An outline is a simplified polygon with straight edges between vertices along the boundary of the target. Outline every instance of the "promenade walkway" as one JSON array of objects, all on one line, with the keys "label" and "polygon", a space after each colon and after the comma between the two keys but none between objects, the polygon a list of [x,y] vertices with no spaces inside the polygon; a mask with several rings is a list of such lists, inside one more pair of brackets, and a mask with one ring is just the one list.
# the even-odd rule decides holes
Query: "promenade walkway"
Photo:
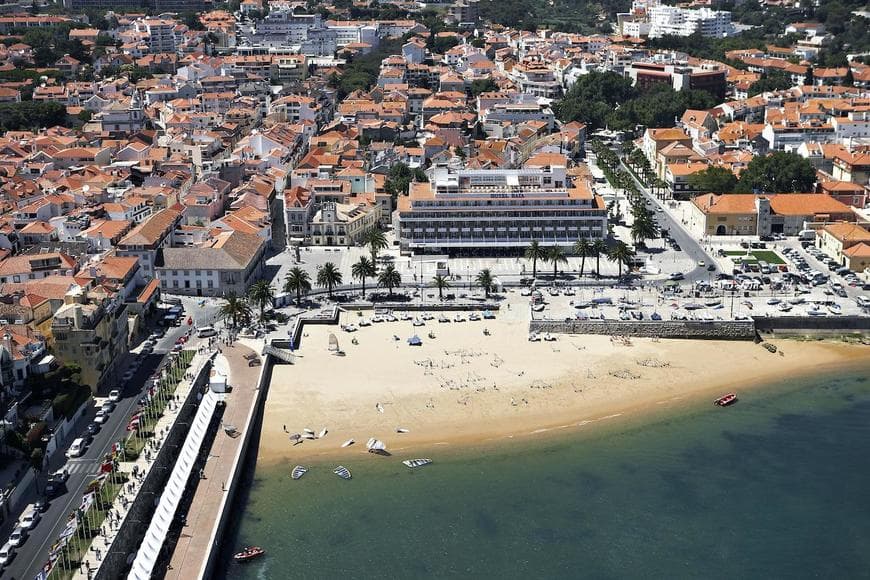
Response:
[{"label": "promenade walkway", "polygon": [[225,434],[223,430],[218,431],[210,450],[204,473],[205,478],[199,481],[187,518],[187,522],[174,549],[165,578],[169,580],[181,579],[192,580],[198,578],[205,558],[210,550],[229,484],[235,464],[243,443],[245,431],[252,427],[247,423],[252,417],[250,412],[257,396],[257,381],[262,366],[249,367],[245,357],[255,353],[249,348],[237,342],[232,346],[223,346],[215,362],[216,368],[228,375],[228,383],[232,388],[226,399],[223,423],[233,425],[242,432],[242,436],[233,438]]}]

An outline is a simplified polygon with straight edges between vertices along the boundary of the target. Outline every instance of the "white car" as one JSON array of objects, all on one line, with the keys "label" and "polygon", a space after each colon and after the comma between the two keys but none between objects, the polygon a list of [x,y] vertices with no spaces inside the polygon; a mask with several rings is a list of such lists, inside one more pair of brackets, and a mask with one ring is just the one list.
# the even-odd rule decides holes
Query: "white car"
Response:
[{"label": "white car", "polygon": [[15,528],[15,529],[10,536],[9,540],[9,544],[16,548],[22,545],[25,541],[27,537],[27,531],[20,526]]},{"label": "white car", "polygon": [[94,418],[94,422],[99,424],[103,424],[107,421],[109,417],[109,413],[101,409],[96,414]]},{"label": "white car", "polygon": [[26,530],[32,530],[38,523],[41,516],[40,512],[37,510],[34,504],[30,504],[25,509],[19,521],[19,525]]},{"label": "white car", "polygon": [[109,401],[113,402],[114,403],[120,401],[121,397],[120,391],[116,389],[109,392]]},{"label": "white car", "polygon": [[4,567],[11,562],[13,558],[15,553],[15,549],[10,542],[6,542],[0,549],[0,568]]}]

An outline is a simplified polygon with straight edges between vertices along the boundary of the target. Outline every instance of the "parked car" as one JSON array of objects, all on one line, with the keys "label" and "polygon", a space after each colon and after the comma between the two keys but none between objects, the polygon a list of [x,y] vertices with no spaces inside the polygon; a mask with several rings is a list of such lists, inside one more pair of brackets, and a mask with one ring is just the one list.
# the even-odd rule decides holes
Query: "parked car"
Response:
[{"label": "parked car", "polygon": [[82,437],[83,438],[78,438],[73,441],[66,453],[66,457],[73,458],[79,457],[86,451],[88,443],[86,439]]},{"label": "parked car", "polygon": [[8,540],[0,549],[0,568],[4,567],[11,562],[15,555],[15,548]]},{"label": "parked car", "polygon": [[92,437],[97,434],[101,430],[101,426],[99,424],[91,422],[86,428],[86,432]]},{"label": "parked car", "polygon": [[115,403],[119,401],[120,401],[121,397],[120,390],[116,389],[110,391],[109,396],[109,401]]},{"label": "parked car", "polygon": [[109,413],[101,409],[96,413],[94,418],[94,422],[98,424],[102,424],[107,421],[109,417]]},{"label": "parked car", "polygon": [[103,410],[107,412],[107,413],[111,413],[115,408],[115,403],[110,400],[106,400],[102,403],[101,408],[101,410]]},{"label": "parked car", "polygon": [[28,535],[26,530],[18,525],[13,531],[9,538],[9,542],[12,546],[16,548],[21,546],[26,540]]},{"label": "parked car", "polygon": [[30,504],[25,509],[19,521],[19,525],[26,530],[31,530],[37,525],[41,517],[41,513],[36,508],[34,504]]}]

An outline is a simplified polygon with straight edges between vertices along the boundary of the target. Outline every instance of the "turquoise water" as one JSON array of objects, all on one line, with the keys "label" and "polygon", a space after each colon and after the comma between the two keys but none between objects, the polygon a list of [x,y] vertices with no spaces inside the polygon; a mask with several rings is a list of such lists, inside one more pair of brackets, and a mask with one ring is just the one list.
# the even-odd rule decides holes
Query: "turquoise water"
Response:
[{"label": "turquoise water", "polygon": [[289,480],[289,467],[257,469],[241,508],[239,527],[227,541],[227,553],[247,544],[263,545],[269,553],[258,561],[243,565],[226,562],[223,578],[562,578],[566,577],[745,578],[870,578],[870,364],[859,372],[798,381],[742,393],[739,404],[724,410],[699,402],[670,415],[661,414],[633,424],[627,422],[553,441],[451,452],[430,451],[434,464],[411,473],[398,462],[406,457],[361,457],[346,461],[355,478],[344,482],[331,473],[332,465],[314,465],[301,481]]}]

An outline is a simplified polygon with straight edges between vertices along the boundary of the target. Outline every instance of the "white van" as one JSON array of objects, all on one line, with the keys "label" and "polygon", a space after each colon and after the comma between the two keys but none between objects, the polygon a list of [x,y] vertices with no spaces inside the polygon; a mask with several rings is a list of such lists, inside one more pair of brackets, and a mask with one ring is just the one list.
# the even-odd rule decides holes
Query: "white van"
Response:
[{"label": "white van", "polygon": [[66,453],[66,456],[72,458],[81,456],[85,452],[87,445],[87,441],[83,438],[76,438],[72,443],[70,447]]},{"label": "white van", "polygon": [[198,328],[197,332],[197,336],[201,338],[209,337],[217,335],[217,331],[213,327],[209,326]]}]

